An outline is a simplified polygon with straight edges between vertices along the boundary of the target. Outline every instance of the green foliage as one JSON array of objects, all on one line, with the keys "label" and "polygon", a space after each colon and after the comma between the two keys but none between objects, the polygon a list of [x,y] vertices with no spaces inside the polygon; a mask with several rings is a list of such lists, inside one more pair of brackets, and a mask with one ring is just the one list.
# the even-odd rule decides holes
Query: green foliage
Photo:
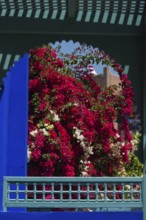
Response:
[{"label": "green foliage", "polygon": [[129,162],[130,160],[129,164],[125,164],[125,170],[128,176],[142,176],[143,174],[143,165],[139,159],[135,154],[135,151],[138,150],[140,144],[140,140],[141,134],[139,132],[135,132],[133,135],[133,139],[132,141],[134,148],[132,152],[130,153],[129,158],[130,159]]},{"label": "green foliage", "polygon": [[131,153],[130,156],[130,163],[125,165],[125,169],[127,174],[127,176],[142,176],[143,174],[143,165],[138,158],[134,153]]}]

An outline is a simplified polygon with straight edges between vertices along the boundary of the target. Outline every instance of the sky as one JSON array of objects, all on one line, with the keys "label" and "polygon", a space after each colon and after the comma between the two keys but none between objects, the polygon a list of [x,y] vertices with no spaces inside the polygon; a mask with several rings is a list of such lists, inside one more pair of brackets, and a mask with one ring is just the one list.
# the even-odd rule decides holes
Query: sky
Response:
[{"label": "sky", "polygon": [[[79,47],[80,45],[80,43],[78,42],[74,42],[71,40],[67,42],[65,41],[60,42],[62,43],[58,42],[58,41],[53,44],[51,42],[52,47],[54,48],[59,45],[61,45],[61,52],[64,53],[69,53],[73,52],[74,48]],[[103,70],[106,65],[102,65],[102,63],[97,64],[99,65],[95,64],[93,64],[93,67],[97,74],[97,75],[99,74],[103,74],[104,71]],[[110,72],[116,75],[118,75],[118,73],[116,71],[115,72],[111,66],[110,68]]]}]

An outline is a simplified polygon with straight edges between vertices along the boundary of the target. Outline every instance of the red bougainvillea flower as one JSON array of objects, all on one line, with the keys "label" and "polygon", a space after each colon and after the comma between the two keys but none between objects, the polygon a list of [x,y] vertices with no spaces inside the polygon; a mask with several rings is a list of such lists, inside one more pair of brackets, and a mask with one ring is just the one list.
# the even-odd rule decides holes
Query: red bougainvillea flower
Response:
[{"label": "red bougainvillea flower", "polygon": [[[126,75],[122,74],[122,70],[120,65],[111,60],[110,56],[106,56],[104,52],[95,50],[85,56],[78,56],[78,52],[84,48],[77,48],[70,56],[62,58],[57,55],[56,52],[49,47],[44,48],[39,48],[30,51],[29,74],[29,120],[28,151],[29,159],[28,174],[36,176],[100,176],[107,175],[111,176],[117,174],[121,168],[121,164],[129,162],[129,152],[133,150],[129,128],[127,121],[127,116],[131,114],[132,110],[132,105],[133,91],[131,84]],[[121,90],[120,94],[115,93],[116,89],[115,87],[104,88],[100,86],[94,81],[94,77],[89,73],[88,66],[94,59],[98,62],[102,61],[104,63],[113,66],[120,75],[121,83],[119,86]],[[118,119],[120,130],[115,127],[115,121]],[[80,78],[76,78],[77,74]]]}]

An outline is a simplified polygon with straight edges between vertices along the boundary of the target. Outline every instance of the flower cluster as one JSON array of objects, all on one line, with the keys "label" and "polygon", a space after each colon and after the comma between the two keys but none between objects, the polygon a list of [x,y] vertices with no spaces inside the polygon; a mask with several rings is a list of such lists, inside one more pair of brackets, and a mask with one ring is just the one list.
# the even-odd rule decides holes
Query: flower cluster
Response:
[{"label": "flower cluster", "polygon": [[[79,55],[80,50],[86,52],[85,47],[76,49],[75,52],[61,60],[54,50],[49,47],[43,47],[30,51],[29,74],[29,124],[28,147],[28,174],[32,176],[112,176],[120,172],[122,164],[129,163],[129,154],[133,149],[128,123],[126,118],[132,112],[132,101],[133,91],[129,80],[122,73],[120,66],[113,61],[110,57],[105,55],[103,51],[89,51],[86,56]],[[88,73],[88,66],[94,59],[98,62],[102,62],[112,66],[118,71],[121,77],[121,83],[119,86],[121,89],[121,94],[115,94],[116,87],[103,88],[95,83],[93,76]],[[121,130],[117,130],[114,123],[118,118]],[[79,79],[74,76],[80,74]]]}]

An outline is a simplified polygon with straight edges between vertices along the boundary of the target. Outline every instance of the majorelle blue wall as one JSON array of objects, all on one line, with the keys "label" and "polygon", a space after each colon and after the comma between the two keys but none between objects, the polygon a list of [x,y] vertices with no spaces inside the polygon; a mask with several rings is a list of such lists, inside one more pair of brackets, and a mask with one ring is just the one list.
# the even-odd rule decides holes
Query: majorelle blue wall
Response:
[{"label": "majorelle blue wall", "polygon": [[32,213],[26,212],[0,212],[0,220],[125,220],[129,219],[134,220],[141,220],[143,219],[143,215],[142,212],[136,211],[138,212],[47,212],[49,213],[43,212],[30,212]]}]

